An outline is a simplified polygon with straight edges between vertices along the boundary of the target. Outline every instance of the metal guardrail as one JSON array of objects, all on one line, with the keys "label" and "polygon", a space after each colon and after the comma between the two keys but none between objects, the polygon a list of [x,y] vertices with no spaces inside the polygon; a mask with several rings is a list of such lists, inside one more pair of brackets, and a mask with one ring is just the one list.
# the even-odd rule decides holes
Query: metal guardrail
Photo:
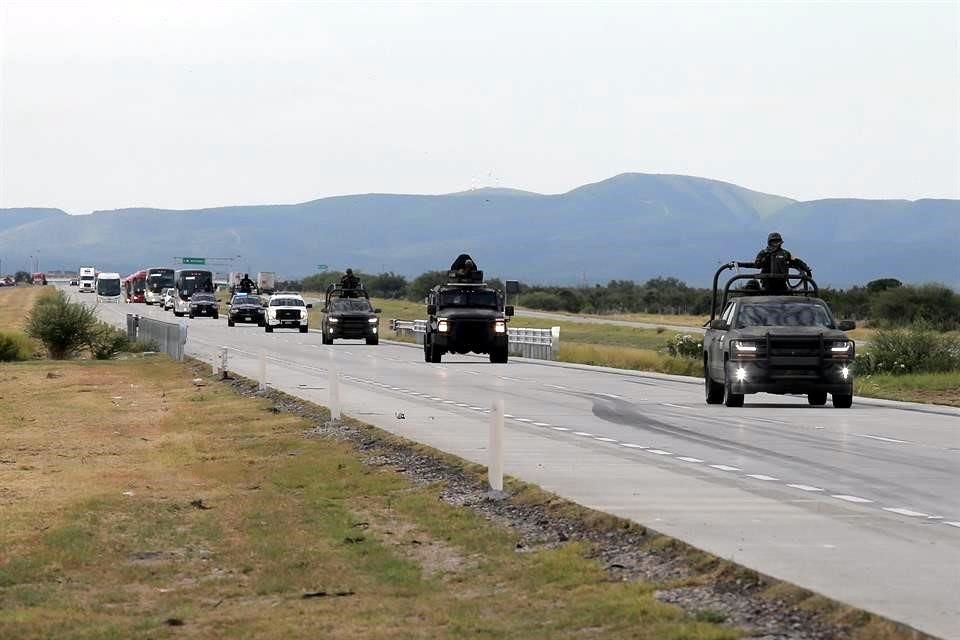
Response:
[{"label": "metal guardrail", "polygon": [[168,354],[173,360],[182,361],[184,356],[184,349],[187,338],[187,325],[156,320],[134,314],[126,314],[127,330],[127,335],[129,339],[155,345],[158,351]]},{"label": "metal guardrail", "polygon": [[[553,327],[548,329],[532,328],[508,328],[508,336],[509,354],[515,356],[548,360],[557,360],[559,356],[560,342],[560,327]],[[399,335],[414,337],[418,345],[423,343],[426,330],[426,320],[403,320],[391,319],[390,328]]]}]

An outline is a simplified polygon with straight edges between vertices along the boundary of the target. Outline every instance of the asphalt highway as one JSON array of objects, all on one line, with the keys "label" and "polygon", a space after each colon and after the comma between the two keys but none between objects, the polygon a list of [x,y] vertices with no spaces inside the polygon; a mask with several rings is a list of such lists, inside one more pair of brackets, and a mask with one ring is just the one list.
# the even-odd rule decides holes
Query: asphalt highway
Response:
[{"label": "asphalt highway", "polygon": [[[490,365],[486,358],[445,356],[442,365],[425,364],[422,349],[398,343],[321,345],[320,334],[279,331],[269,334],[254,326],[227,327],[223,318],[188,320],[187,354],[211,363],[221,347],[229,347],[229,369],[256,378],[260,350],[266,350],[270,386],[325,405],[328,400],[328,371],[337,370],[344,413],[475,462],[485,463],[490,405],[501,397],[506,405],[505,472],[584,505],[633,520],[720,556],[943,638],[960,638],[960,409],[856,398],[852,410],[808,406],[805,398],[751,395],[741,410],[704,404],[702,382],[696,379],[514,358],[506,365]],[[171,313],[143,305],[100,304],[101,317],[122,326],[127,312],[179,322]]]}]

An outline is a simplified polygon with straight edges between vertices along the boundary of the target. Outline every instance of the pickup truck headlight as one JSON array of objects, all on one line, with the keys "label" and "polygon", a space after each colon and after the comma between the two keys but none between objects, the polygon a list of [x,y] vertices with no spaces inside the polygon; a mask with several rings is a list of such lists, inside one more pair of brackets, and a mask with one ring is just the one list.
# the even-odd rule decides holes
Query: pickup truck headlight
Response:
[{"label": "pickup truck headlight", "polygon": [[735,353],[739,355],[755,355],[757,351],[757,344],[754,342],[739,340],[732,341],[732,346]]},{"label": "pickup truck headlight", "polygon": [[506,325],[505,321],[501,320],[497,320],[495,323],[495,333],[506,333]]},{"label": "pickup truck headlight", "polygon": [[447,332],[449,328],[448,322],[446,320],[442,320],[438,322],[438,331],[443,332]]},{"label": "pickup truck headlight", "polygon": [[835,341],[830,347],[830,351],[833,356],[839,358],[843,358],[848,356],[853,352],[854,344],[852,341]]},{"label": "pickup truck headlight", "polygon": [[376,324],[378,321],[378,319],[376,318],[368,318],[368,323],[372,324]]},{"label": "pickup truck headlight", "polygon": [[335,324],[339,322],[339,319],[337,318],[329,318],[327,319],[328,323],[332,323]]}]

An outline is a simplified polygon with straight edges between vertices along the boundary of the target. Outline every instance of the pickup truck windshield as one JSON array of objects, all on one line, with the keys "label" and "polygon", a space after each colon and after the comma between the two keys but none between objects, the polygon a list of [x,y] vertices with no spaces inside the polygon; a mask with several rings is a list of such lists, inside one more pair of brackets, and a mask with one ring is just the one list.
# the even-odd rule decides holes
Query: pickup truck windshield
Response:
[{"label": "pickup truck windshield", "polygon": [[351,311],[360,312],[367,312],[372,310],[368,301],[364,299],[350,299],[341,298],[337,299],[331,299],[329,305],[330,312],[347,312]]},{"label": "pickup truck windshield", "polygon": [[251,305],[262,306],[262,300],[257,296],[246,295],[242,296],[235,296],[232,300],[232,305]]},{"label": "pickup truck windshield", "polygon": [[741,328],[761,326],[785,326],[834,328],[833,322],[826,308],[819,304],[801,303],[755,303],[743,305],[738,314],[735,328]]},{"label": "pickup truck windshield", "polygon": [[303,301],[299,299],[293,298],[275,298],[270,300],[270,306],[300,307],[306,306]]},{"label": "pickup truck windshield", "polygon": [[496,309],[499,308],[499,301],[496,292],[487,290],[482,290],[478,291],[472,290],[454,290],[450,291],[445,291],[440,294],[440,307],[464,307],[475,308],[479,307]]}]

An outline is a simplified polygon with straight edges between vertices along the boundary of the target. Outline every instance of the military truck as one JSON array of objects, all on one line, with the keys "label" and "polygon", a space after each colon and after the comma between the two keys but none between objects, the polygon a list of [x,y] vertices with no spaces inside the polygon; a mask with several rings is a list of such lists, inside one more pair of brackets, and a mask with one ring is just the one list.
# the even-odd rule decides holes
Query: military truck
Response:
[{"label": "military truck", "polygon": [[[762,392],[777,394],[805,394],[811,406],[825,405],[829,393],[835,408],[850,408],[853,397],[855,343],[843,332],[856,328],[853,320],[836,321],[828,305],[819,297],[817,284],[808,273],[778,275],[758,272],[753,262],[729,262],[718,269],[714,277],[711,314],[704,340],[704,370],[706,403],[743,407],[744,395]],[[769,278],[785,279],[785,294],[771,295],[764,293],[760,282]],[[735,268],[751,270],[729,278],[720,294],[718,284],[722,272]],[[746,285],[733,288],[737,282]]]},{"label": "military truck", "polygon": [[448,273],[448,283],[434,286],[429,292],[427,298],[427,317],[424,341],[424,356],[426,362],[439,363],[445,353],[464,354],[468,353],[489,354],[490,363],[508,363],[508,336],[507,325],[514,312],[513,306],[505,306],[503,292],[484,284],[482,271],[477,270],[472,260],[464,253],[454,263]]},{"label": "military truck", "polygon": [[373,308],[370,302],[368,293],[362,288],[345,288],[337,286],[331,286],[326,293],[321,322],[323,344],[333,344],[335,339],[364,339],[368,345],[377,345],[379,341],[379,315],[382,310]]}]

